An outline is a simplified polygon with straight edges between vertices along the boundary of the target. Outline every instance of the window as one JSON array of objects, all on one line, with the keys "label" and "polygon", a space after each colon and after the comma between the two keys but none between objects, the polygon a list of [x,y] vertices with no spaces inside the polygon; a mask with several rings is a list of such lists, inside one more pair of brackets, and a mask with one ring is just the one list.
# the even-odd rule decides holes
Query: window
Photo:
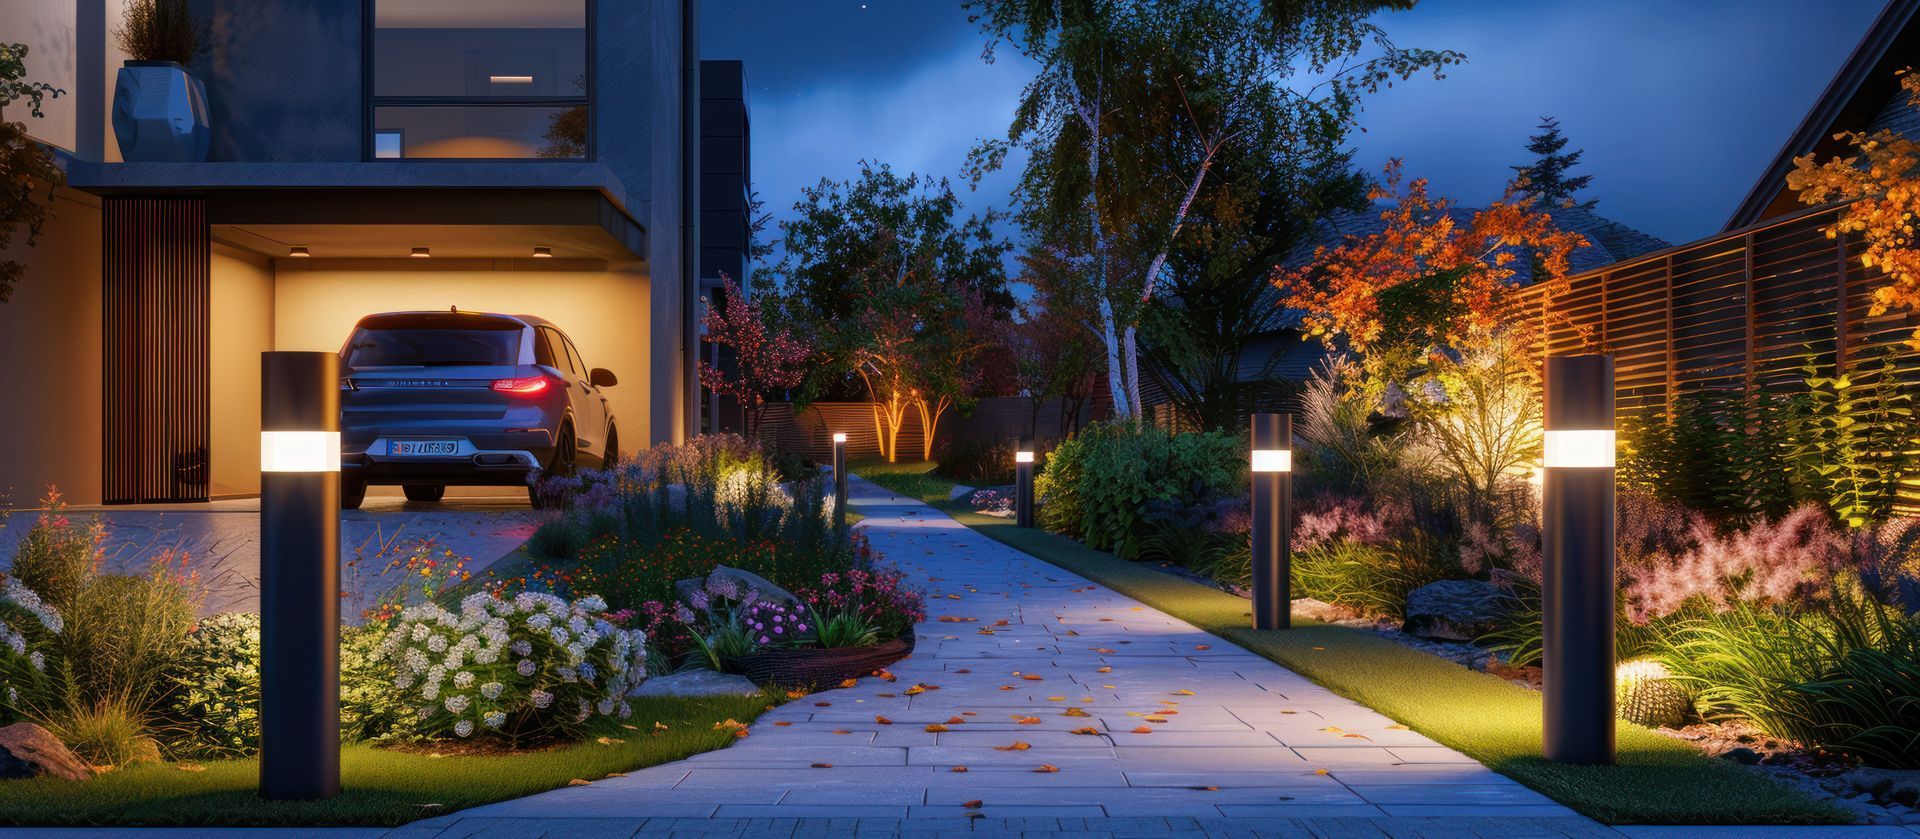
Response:
[{"label": "window", "polygon": [[589,98],[588,0],[371,0],[373,21],[369,87],[371,93],[368,156],[377,159],[585,159],[589,157]]},{"label": "window", "polygon": [[535,328],[534,332],[535,340],[535,363],[559,369],[560,365],[555,356],[549,341],[547,330]]},{"label": "window", "polygon": [[563,336],[568,355],[576,375],[583,377],[588,377],[590,370],[583,361],[579,352],[571,341]]},{"label": "window", "polygon": [[564,373],[569,373],[576,376],[581,374],[574,359],[567,355],[565,349],[565,339],[556,330],[544,327],[540,330],[545,334],[555,360],[553,366]]}]

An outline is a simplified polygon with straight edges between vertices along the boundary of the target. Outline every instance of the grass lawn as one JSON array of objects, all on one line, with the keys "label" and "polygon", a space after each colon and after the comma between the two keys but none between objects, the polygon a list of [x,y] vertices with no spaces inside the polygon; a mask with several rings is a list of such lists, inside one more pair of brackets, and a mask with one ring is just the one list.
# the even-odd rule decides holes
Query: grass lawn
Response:
[{"label": "grass lawn", "polygon": [[[343,794],[331,800],[318,802],[264,802],[257,797],[258,761],[253,759],[139,765],[105,774],[85,782],[38,779],[0,782],[0,825],[393,825],[566,786],[574,778],[590,781],[724,747],[736,738],[731,732],[714,730],[715,723],[728,719],[749,722],[775,702],[770,696],[687,699],[653,698],[634,702],[633,730],[610,725],[605,744],[593,741],[546,751],[497,756],[435,756],[355,745],[342,748]],[[654,735],[654,722],[665,723],[669,729]]]},{"label": "grass lawn", "polygon": [[1368,632],[1295,619],[1294,630],[1257,631],[1250,628],[1250,601],[1094,550],[1070,539],[1035,529],[1016,529],[1009,520],[976,514],[956,503],[940,506],[964,524],[996,540],[1102,584],[1234,642],[1295,671],[1337,693],[1371,707],[1452,748],[1595,819],[1612,824],[1837,824],[1851,821],[1848,814],[1727,761],[1704,756],[1690,745],[1621,721],[1617,736],[1619,766],[1587,767],[1554,764],[1541,759],[1542,701],[1539,693],[1410,648]]},{"label": "grass lawn", "polygon": [[900,495],[936,505],[945,504],[956,483],[933,473],[938,463],[930,461],[906,461],[891,463],[876,458],[849,463],[849,472]]}]

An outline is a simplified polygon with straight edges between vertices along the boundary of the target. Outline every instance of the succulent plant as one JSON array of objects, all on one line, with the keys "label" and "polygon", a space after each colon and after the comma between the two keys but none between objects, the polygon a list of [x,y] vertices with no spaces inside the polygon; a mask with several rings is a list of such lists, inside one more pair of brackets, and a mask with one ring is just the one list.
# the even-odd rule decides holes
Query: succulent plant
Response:
[{"label": "succulent plant", "polygon": [[1630,722],[1647,727],[1676,727],[1684,723],[1692,707],[1692,696],[1661,661],[1653,659],[1636,659],[1619,664],[1616,669],[1616,704],[1618,716]]}]

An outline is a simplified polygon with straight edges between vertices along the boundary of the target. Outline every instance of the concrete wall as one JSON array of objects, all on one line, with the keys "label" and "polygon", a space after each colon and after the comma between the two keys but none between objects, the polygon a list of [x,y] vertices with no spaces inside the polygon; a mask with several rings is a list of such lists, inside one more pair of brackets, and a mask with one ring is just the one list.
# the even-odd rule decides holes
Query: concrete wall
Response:
[{"label": "concrete wall", "polygon": [[27,45],[25,81],[48,83],[64,91],[65,95],[43,101],[43,118],[35,119],[25,103],[0,110],[0,118],[26,123],[29,134],[43,142],[69,150],[76,148],[77,130],[75,0],[21,0],[0,4],[0,40]]},{"label": "concrete wall", "polygon": [[208,159],[216,161],[357,161],[361,159],[362,0],[191,0],[196,14],[212,22],[213,49],[191,69],[207,85],[213,138]]},{"label": "concrete wall", "polygon": [[[682,177],[690,152],[684,138],[681,35],[683,11],[693,0],[652,0],[647,4],[632,3],[616,14],[603,2],[599,22],[599,79],[597,130],[601,158],[626,184],[633,205],[628,208],[648,230],[650,276],[654,277],[650,325],[658,346],[652,360],[656,397],[652,410],[653,441],[683,441],[692,425],[689,416],[694,409],[691,340],[698,340],[691,334],[683,236]],[[646,84],[611,84],[611,79],[646,79]],[[623,126],[637,129],[623,136],[619,132]]]},{"label": "concrete wall", "polygon": [[427,266],[412,260],[275,260],[274,339],[275,349],[338,351],[356,321],[368,313],[402,310],[443,310],[453,305],[470,310],[538,315],[554,322],[573,339],[589,365],[610,368],[621,381],[607,392],[625,449],[636,450],[654,438],[650,406],[652,338],[645,315],[650,293],[648,277],[641,266],[568,265],[560,259],[551,267],[532,260],[434,260]]},{"label": "concrete wall", "polygon": [[102,327],[101,238],[99,203],[93,196],[64,189],[57,191],[52,208],[55,215],[34,247],[27,247],[21,235],[0,257],[25,263],[26,273],[8,302],[0,305],[0,429],[0,505],[30,507],[52,485],[57,485],[72,504],[98,503],[101,496],[102,393],[101,384]]},{"label": "concrete wall", "polygon": [[211,248],[210,271],[210,421],[210,494],[214,496],[250,494],[259,492],[260,353],[273,349],[275,278],[271,261],[260,255],[216,243]]}]

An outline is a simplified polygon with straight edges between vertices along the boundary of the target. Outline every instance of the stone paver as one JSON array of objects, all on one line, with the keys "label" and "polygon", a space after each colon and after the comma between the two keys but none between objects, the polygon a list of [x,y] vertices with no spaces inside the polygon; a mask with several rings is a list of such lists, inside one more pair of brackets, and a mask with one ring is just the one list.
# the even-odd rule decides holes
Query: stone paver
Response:
[{"label": "stone paver", "polygon": [[416,823],[409,835],[549,835],[550,819],[609,819],[638,834],[681,832],[794,836],[998,831],[1114,835],[1416,835],[1443,825],[1462,835],[1608,835],[1611,831],[1373,711],[1322,689],[1299,675],[1140,603],[979,535],[932,508],[856,480],[853,499],[875,546],[928,593],[929,620],[918,627],[916,654],[890,669],[894,679],[862,678],[857,686],[818,693],[769,712],[733,747],[659,767]]}]

